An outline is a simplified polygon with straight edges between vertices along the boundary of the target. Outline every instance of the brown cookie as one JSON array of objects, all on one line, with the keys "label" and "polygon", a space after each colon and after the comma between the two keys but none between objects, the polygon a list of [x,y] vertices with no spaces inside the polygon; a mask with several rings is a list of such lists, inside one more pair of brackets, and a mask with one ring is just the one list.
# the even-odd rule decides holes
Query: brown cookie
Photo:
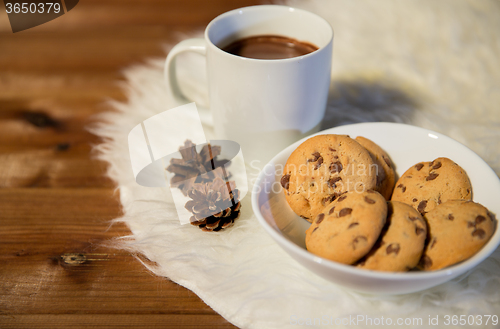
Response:
[{"label": "brown cookie", "polygon": [[386,224],[377,242],[367,255],[358,263],[357,267],[370,270],[389,271],[395,271],[400,272],[407,271],[416,267],[421,257],[425,244],[427,232],[427,226],[420,213],[410,206],[401,202],[393,201],[388,201],[388,214]]},{"label": "brown cookie", "polygon": [[390,200],[395,184],[396,174],[394,169],[394,165],[388,154],[378,145],[372,141],[362,136],[359,136],[354,139],[367,150],[372,158],[374,162],[377,166],[377,185],[375,190],[382,194],[386,199],[386,200]]},{"label": "brown cookie", "polygon": [[396,183],[391,200],[406,203],[418,210],[422,215],[434,209],[438,205],[447,201],[457,199],[472,200],[472,187],[465,170],[448,158],[438,158],[431,162],[422,162],[413,166],[406,171]]},{"label": "brown cookie", "polygon": [[324,212],[318,214],[314,221],[306,232],[306,246],[308,251],[319,256],[327,259],[345,264],[352,264],[368,253],[376,242],[385,223],[387,214],[387,206],[386,201],[382,195],[375,191],[371,190],[364,192],[346,192],[340,196],[324,209]]},{"label": "brown cookie", "polygon": [[310,221],[323,211],[323,209],[345,191],[365,191],[376,187],[376,166],[367,150],[354,140],[346,135],[316,135],[303,143],[290,155],[284,168],[284,173],[281,180],[287,202],[296,214]]},{"label": "brown cookie", "polygon": [[454,264],[469,258],[479,251],[488,241],[494,232],[496,224],[492,214],[483,206],[477,203],[471,201],[457,200],[451,200],[439,205],[424,215],[428,225],[428,242],[418,267],[424,270],[437,270]]}]

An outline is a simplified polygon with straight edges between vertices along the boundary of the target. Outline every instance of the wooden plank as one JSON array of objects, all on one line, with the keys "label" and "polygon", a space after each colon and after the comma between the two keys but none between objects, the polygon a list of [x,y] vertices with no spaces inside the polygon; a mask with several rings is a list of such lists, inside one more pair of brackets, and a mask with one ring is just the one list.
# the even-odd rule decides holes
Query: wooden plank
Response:
[{"label": "wooden plank", "polygon": [[[168,31],[157,37],[151,38],[146,37],[139,31],[104,31],[60,32],[55,35],[50,33],[28,34],[21,35],[4,33],[0,34],[0,66],[13,70],[31,71],[42,70],[61,73],[70,70],[82,71],[93,70],[120,70],[131,64],[139,63],[147,56],[165,56],[162,44],[173,38]],[[34,52],[38,56],[33,56]],[[47,47],[48,43],[52,46]]]},{"label": "wooden plank", "polygon": [[[159,25],[179,29],[183,27],[204,26],[212,19],[223,12],[250,5],[261,4],[265,2],[269,3],[272,1],[232,0],[211,0],[209,4],[204,0],[170,0],[166,1],[160,0],[86,0],[80,2],[74,9],[57,19],[39,26],[36,31],[44,32],[57,31],[62,28],[67,29],[88,29],[109,26],[154,25]],[[0,31],[11,31],[6,15],[1,15],[0,20]],[[33,31],[27,30],[19,33],[27,33]]]},{"label": "wooden plank", "polygon": [[[110,188],[115,185],[106,175],[107,165],[99,161],[89,159],[87,155],[75,157],[64,155],[55,154],[53,153],[72,152],[71,150],[65,151],[58,151],[56,146],[53,150],[35,150],[13,153],[0,154],[0,187],[27,187],[36,188],[59,187],[87,188],[98,187],[106,187]],[[66,147],[66,144],[61,144],[62,147]]]},{"label": "wooden plank", "polygon": [[184,328],[188,329],[209,328],[236,328],[217,315],[178,315],[149,314],[133,315],[128,314],[112,315],[100,315],[96,314],[89,316],[80,314],[64,315],[53,315],[35,314],[33,315],[18,315],[4,316],[0,315],[0,323],[4,323],[9,328],[23,328],[30,327],[54,329],[59,328],[97,328],[135,328],[139,327],[146,328]]},{"label": "wooden plank", "polygon": [[[68,223],[72,220],[76,220],[78,224],[83,224],[78,222],[83,218],[90,218],[85,222],[99,225],[100,228],[107,227],[108,220],[120,215],[120,206],[118,196],[113,189],[109,188],[78,189],[70,188],[33,189],[25,188],[11,188],[9,189],[0,189],[0,206],[2,217],[1,226],[9,222],[13,225],[19,225],[25,223],[38,222],[49,227],[59,219],[63,220]],[[72,202],[77,199],[80,202]],[[48,245],[52,242],[47,241]]]},{"label": "wooden plank", "polygon": [[73,105],[74,100],[69,102],[45,101],[34,102],[30,105],[23,102],[5,101],[0,101],[1,108],[0,113],[0,175],[0,187],[82,187],[101,186],[110,187],[114,185],[105,175],[107,165],[91,158],[92,145],[100,143],[100,139],[87,131],[85,127],[93,121],[92,116],[102,110],[93,100],[88,104]]},{"label": "wooden plank", "polygon": [[[0,263],[0,315],[10,314],[0,317],[0,325],[19,326],[43,325],[57,327],[65,324],[106,323],[112,319],[115,324],[153,324],[168,320],[173,325],[185,322],[207,321],[213,324],[228,324],[222,320],[193,293],[164,278],[154,276],[130,253],[108,247],[112,238],[128,234],[128,229],[122,224],[109,225],[109,220],[120,215],[120,209],[116,194],[110,189],[2,189],[0,193],[0,205],[2,220],[0,224]],[[116,317],[95,316],[99,314],[106,315],[148,314],[152,312],[159,314],[196,315],[187,321],[187,316],[155,318],[135,317],[123,322]],[[64,317],[55,315],[84,313],[92,316]]]},{"label": "wooden plank", "polygon": [[[19,54],[13,54],[9,60],[5,60],[10,65],[0,66],[0,112],[20,107],[38,107],[48,100],[60,103],[73,111],[80,108],[84,105],[92,104],[92,107],[108,99],[126,100],[119,83],[124,81],[123,75],[114,67],[110,69],[98,69],[80,70],[79,67],[70,71],[57,72],[59,67],[53,62],[46,63],[38,69],[28,65],[18,58]],[[95,107],[94,112],[105,110]],[[21,62],[18,66],[12,65],[16,61]]]}]

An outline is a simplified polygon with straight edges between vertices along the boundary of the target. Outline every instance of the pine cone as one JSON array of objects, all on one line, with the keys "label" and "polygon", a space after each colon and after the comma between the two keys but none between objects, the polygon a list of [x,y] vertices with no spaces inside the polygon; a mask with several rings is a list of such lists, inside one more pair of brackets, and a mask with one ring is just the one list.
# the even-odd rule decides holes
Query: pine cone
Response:
[{"label": "pine cone", "polygon": [[214,169],[222,166],[228,163],[228,160],[217,160],[216,158],[221,152],[221,147],[208,144],[203,147],[199,153],[196,152],[196,145],[189,140],[185,140],[184,147],[179,149],[182,159],[171,159],[170,164],[165,170],[176,174],[172,177],[171,182],[172,186],[177,187],[186,195],[191,188],[197,183],[201,183],[213,181],[216,176],[213,171]]},{"label": "pine cone", "polygon": [[186,203],[185,208],[194,214],[190,219],[192,225],[198,226],[205,231],[218,231],[232,226],[239,215],[240,206],[239,197],[239,192],[235,187],[234,181],[225,183],[219,176],[211,182],[194,184],[192,189],[188,191],[188,196],[192,199]]}]

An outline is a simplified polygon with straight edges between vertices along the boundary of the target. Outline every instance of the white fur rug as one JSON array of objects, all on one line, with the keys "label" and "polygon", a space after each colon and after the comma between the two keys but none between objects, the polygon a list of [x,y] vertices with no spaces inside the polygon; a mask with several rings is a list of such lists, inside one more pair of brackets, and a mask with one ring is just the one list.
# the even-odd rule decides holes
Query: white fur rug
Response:
[{"label": "white fur rug", "polygon": [[[428,328],[430,319],[439,318],[439,327],[443,327],[446,315],[500,315],[500,250],[468,274],[426,291],[400,296],[386,297],[361,295],[331,284],[304,269],[277,246],[259,225],[252,212],[249,195],[242,201],[242,214],[235,226],[225,232],[208,234],[190,225],[180,225],[168,189],[140,187],[135,183],[128,154],[127,133],[137,124],[153,115],[176,106],[166,96],[163,78],[163,58],[125,70],[128,103],[112,103],[117,112],[102,114],[103,123],[90,129],[106,141],[97,147],[99,158],[109,162],[108,175],[117,183],[125,215],[115,220],[128,224],[133,234],[118,241],[118,246],[144,256],[152,262],[144,261],[144,265],[157,275],[164,276],[190,289],[230,322],[242,328],[291,328],[316,318],[316,326],[331,326],[337,328],[380,328],[375,319],[406,319],[421,318],[423,322],[402,326],[406,328]],[[500,2],[493,0],[418,0],[358,0],[286,1],[290,5],[316,12],[331,22],[335,32],[331,96],[323,128],[355,122],[376,121],[404,122],[436,130],[458,140],[479,154],[499,175],[500,166]],[[208,103],[202,57],[187,56],[179,60],[184,91],[200,105]],[[357,316],[371,317],[373,325],[362,321],[356,325],[345,320]],[[490,320],[489,324],[470,328],[495,328]],[[467,328],[450,323],[446,328]],[[207,139],[213,137],[212,131],[206,128]],[[202,36],[200,31],[190,36]],[[249,172],[251,180],[256,174]]]}]

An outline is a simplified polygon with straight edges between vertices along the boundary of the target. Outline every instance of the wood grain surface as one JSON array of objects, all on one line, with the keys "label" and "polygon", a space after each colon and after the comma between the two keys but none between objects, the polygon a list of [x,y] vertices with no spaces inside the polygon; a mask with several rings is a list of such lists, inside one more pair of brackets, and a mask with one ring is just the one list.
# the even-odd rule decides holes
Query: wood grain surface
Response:
[{"label": "wood grain surface", "polygon": [[121,210],[114,183],[105,176],[106,164],[93,159],[91,149],[101,141],[85,129],[99,112],[107,111],[106,99],[126,100],[119,83],[123,78],[120,71],[125,67],[143,62],[147,57],[164,57],[169,46],[193,32],[201,31],[211,19],[228,10],[264,2],[249,0],[82,0],[73,10],[52,21],[25,31],[13,33],[4,7],[0,1],[0,328],[83,328],[94,327],[227,328],[234,327],[190,291],[164,278],[154,276],[130,253],[108,247],[110,239],[130,233],[123,224],[110,225],[110,220],[120,216]]}]

